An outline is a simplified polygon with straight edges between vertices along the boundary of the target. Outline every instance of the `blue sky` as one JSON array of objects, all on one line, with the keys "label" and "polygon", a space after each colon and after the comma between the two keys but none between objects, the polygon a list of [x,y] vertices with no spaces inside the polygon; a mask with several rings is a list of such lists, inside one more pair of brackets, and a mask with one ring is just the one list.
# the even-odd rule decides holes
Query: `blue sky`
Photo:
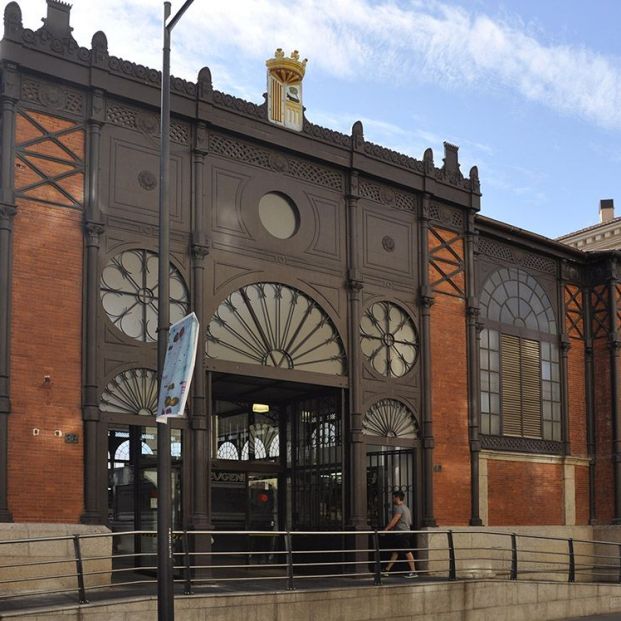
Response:
[{"label": "blue sky", "polygon": [[[265,61],[278,46],[288,52],[295,49],[309,59],[303,90],[308,120],[349,134],[353,121],[362,119],[367,139],[421,159],[425,147],[433,147],[437,166],[441,164],[443,139],[459,145],[462,172],[466,175],[474,163],[480,168],[483,214],[552,237],[596,223],[599,198],[615,198],[621,215],[619,171],[621,163],[621,45],[618,34],[621,5],[617,0],[526,0],[498,2],[483,0],[297,0],[196,0],[173,33],[172,73],[194,81],[201,66],[210,66],[215,88],[260,103],[265,87]],[[72,23],[78,43],[88,46],[95,30],[106,32],[112,54],[159,69],[161,62],[161,3],[153,0],[73,0]],[[26,27],[37,28],[46,10],[44,0],[20,0]],[[175,0],[173,12],[183,3]]]}]

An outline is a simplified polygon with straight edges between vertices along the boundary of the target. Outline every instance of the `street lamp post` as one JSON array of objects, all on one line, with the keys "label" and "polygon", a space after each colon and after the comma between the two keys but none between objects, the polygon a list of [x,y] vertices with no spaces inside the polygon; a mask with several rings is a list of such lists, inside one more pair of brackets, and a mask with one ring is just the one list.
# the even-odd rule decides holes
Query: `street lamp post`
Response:
[{"label": "street lamp post", "polygon": [[[170,51],[171,31],[194,0],[186,0],[174,17],[168,22],[171,12],[171,2],[164,2],[163,36],[163,57],[161,83],[160,164],[159,222],[158,312],[158,383],[161,383],[167,347],[170,320],[169,295],[169,169],[170,145]],[[174,615],[171,480],[170,429],[168,423],[157,423],[158,475],[157,542],[158,557],[158,621],[174,621]]]}]

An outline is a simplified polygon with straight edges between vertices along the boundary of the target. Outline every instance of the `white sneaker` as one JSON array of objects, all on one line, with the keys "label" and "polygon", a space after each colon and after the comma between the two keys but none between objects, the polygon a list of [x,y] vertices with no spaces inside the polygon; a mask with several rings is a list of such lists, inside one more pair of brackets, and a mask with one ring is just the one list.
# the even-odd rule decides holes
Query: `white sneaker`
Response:
[{"label": "white sneaker", "polygon": [[415,572],[408,572],[404,577],[409,579],[413,578],[417,578],[418,576],[419,575]]}]

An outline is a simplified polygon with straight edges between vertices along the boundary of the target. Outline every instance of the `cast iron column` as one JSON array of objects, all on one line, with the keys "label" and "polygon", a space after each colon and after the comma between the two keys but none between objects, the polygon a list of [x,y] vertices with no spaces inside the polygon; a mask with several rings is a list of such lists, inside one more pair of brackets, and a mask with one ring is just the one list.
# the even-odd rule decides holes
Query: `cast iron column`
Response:
[{"label": "cast iron column", "polygon": [[475,285],[475,271],[474,252],[476,232],[475,233],[474,212],[470,211],[467,213],[465,237],[465,260],[467,305],[466,312],[468,383],[468,409],[471,485],[471,515],[469,525],[474,526],[481,526],[479,488],[479,456],[481,447],[479,437],[480,370],[479,361],[479,342],[477,330],[477,324],[479,313],[479,308]]},{"label": "cast iron column", "polygon": [[105,487],[103,474],[99,477],[98,454],[98,438],[100,427],[100,414],[98,404],[98,366],[97,323],[99,304],[99,273],[98,264],[99,258],[100,238],[104,231],[98,203],[99,170],[100,162],[100,141],[104,110],[103,93],[96,91],[92,94],[91,117],[88,122],[87,131],[88,148],[87,201],[85,208],[85,291],[83,307],[84,319],[84,346],[83,410],[84,432],[84,512],[80,518],[83,523],[101,524],[105,522],[104,508],[101,504],[104,497]]},{"label": "cast iron column", "polygon": [[583,289],[584,328],[585,340],[584,344],[585,352],[585,396],[587,420],[587,450],[589,461],[589,523],[594,525],[596,518],[595,489],[596,480],[595,473],[596,446],[595,440],[594,385],[593,346],[591,316],[591,289],[587,287]]},{"label": "cast iron column", "polygon": [[8,507],[8,417],[11,412],[10,389],[10,353],[11,299],[12,277],[11,271],[12,253],[12,226],[16,210],[14,190],[14,166],[15,106],[19,92],[19,83],[15,68],[5,66],[3,70],[2,99],[2,145],[0,175],[0,353],[0,521],[5,522],[13,521]]},{"label": "cast iron column", "polygon": [[614,505],[613,524],[621,524],[621,419],[621,409],[619,405],[619,362],[621,343],[618,327],[617,314],[619,310],[617,300],[617,261],[613,259],[611,263],[611,276],[609,284],[610,328],[609,347],[610,351],[612,418],[613,442],[612,448],[614,493]]},{"label": "cast iron column", "polygon": [[362,396],[360,379],[361,367],[359,325],[361,314],[361,292],[363,288],[363,280],[359,270],[358,254],[359,250],[358,221],[358,204],[359,192],[357,171],[352,171],[350,175],[349,190],[347,198],[348,224],[348,259],[349,325],[349,367],[350,413],[349,421],[350,427],[350,472],[348,493],[351,527],[355,530],[363,530],[367,528],[366,451],[366,445],[362,431]]},{"label": "cast iron column", "polygon": [[421,309],[421,348],[422,382],[421,401],[423,436],[423,471],[424,485],[423,508],[423,527],[433,527],[437,525],[434,515],[433,500],[433,458],[434,440],[432,422],[431,343],[431,309],[434,299],[429,283],[428,268],[428,237],[430,202],[430,195],[425,192],[419,219],[420,225],[420,285],[419,297]]},{"label": "cast iron column", "polygon": [[[210,482],[210,464],[209,421],[207,417],[204,359],[202,341],[199,341],[199,349],[192,382],[192,405],[191,420],[193,456],[192,489],[192,515],[191,522],[193,530],[208,530],[212,528],[210,517],[208,489]],[[195,313],[201,327],[201,334],[205,333],[205,304],[204,293],[205,259],[209,252],[209,245],[203,231],[203,189],[205,154],[202,150],[195,149],[192,156],[193,176],[194,180],[192,198],[193,229],[192,242],[192,265],[193,287],[192,299]]]}]

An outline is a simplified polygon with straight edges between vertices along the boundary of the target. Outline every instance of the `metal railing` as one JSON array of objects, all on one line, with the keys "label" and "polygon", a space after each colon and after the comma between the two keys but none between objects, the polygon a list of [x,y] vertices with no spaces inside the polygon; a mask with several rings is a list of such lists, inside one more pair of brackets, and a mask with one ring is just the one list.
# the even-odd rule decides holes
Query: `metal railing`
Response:
[{"label": "metal railing", "polygon": [[[479,530],[435,530],[407,531],[412,539],[412,548],[391,547],[389,531],[175,531],[173,538],[174,580],[178,592],[190,595],[216,589],[251,588],[256,592],[312,587],[378,585],[394,583],[394,578],[409,575],[410,567],[396,564],[388,577],[383,570],[391,553],[411,551],[415,557],[417,575],[413,584],[430,580],[517,579],[621,583],[621,543]],[[85,603],[90,599],[152,593],[157,581],[157,555],[154,531],[127,531],[100,534],[6,540],[0,542],[0,610],[5,602],[40,596],[63,596],[74,602]],[[24,562],[25,545],[30,559]]]}]

